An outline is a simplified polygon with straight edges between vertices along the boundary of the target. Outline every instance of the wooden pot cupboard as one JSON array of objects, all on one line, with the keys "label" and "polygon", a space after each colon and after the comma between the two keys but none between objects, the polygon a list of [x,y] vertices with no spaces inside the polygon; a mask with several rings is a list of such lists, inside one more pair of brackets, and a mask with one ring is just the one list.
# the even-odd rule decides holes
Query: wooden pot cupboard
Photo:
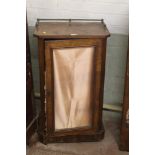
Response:
[{"label": "wooden pot cupboard", "polygon": [[107,37],[111,36],[103,20],[86,20],[74,19],[64,20],[56,19],[58,20],[50,19],[37,19],[36,26],[34,34],[38,39],[39,64],[40,66],[40,82],[41,104],[41,112],[39,116],[39,128],[38,133],[40,138],[43,143],[58,142],[71,142],[94,141],[101,140],[104,136],[104,128],[102,122],[103,93],[104,83],[106,48]]}]

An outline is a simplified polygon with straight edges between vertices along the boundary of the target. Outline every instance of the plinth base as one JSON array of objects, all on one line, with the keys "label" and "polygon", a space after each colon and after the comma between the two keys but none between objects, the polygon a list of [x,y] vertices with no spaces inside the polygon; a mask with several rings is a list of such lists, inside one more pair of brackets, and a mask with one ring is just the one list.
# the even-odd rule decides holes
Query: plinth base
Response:
[{"label": "plinth base", "polygon": [[80,142],[93,142],[102,140],[104,137],[104,135],[105,131],[103,126],[102,129],[98,131],[93,133],[94,132],[92,132],[85,134],[82,133],[77,135],[69,135],[53,136],[43,135],[41,136],[42,135],[39,136],[42,143],[43,142],[44,144],[51,143],[65,143]]}]

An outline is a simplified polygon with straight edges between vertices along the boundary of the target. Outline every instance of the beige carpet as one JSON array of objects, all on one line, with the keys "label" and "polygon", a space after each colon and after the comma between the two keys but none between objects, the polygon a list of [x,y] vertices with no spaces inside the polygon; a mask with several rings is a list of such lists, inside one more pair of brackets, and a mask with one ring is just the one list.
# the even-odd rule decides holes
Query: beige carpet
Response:
[{"label": "beige carpet", "polygon": [[118,147],[119,135],[119,134],[120,114],[115,112],[109,112],[105,111],[104,114],[104,122],[106,133],[105,132],[105,137],[102,141],[98,142],[92,142],[72,143],[53,143],[46,145],[43,144],[37,141],[31,146],[27,148],[27,155],[127,155],[130,153],[126,152],[119,151]]}]

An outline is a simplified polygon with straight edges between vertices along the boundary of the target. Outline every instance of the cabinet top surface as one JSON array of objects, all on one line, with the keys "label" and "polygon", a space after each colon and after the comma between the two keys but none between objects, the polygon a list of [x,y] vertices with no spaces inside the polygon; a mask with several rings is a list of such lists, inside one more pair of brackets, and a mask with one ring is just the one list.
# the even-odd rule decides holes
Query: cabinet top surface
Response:
[{"label": "cabinet top surface", "polygon": [[41,38],[105,38],[110,36],[110,34],[107,28],[103,23],[97,22],[70,22],[72,23],[66,22],[39,22],[36,27],[34,32],[34,36]]}]

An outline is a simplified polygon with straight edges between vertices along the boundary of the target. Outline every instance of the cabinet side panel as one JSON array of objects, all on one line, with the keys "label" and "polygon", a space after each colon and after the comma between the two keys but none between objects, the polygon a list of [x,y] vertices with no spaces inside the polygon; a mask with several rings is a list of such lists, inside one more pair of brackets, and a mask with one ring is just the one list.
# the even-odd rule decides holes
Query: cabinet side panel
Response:
[{"label": "cabinet side panel", "polygon": [[45,111],[45,88],[44,90],[45,84],[45,53],[44,55],[45,50],[45,46],[44,39],[40,39],[39,37],[38,42],[38,51],[39,65],[39,69],[40,77],[39,75],[40,81],[40,89],[41,105],[41,111],[39,115],[38,128],[38,133],[41,141],[44,141],[44,137],[45,127],[46,129],[45,124],[46,120]]}]

